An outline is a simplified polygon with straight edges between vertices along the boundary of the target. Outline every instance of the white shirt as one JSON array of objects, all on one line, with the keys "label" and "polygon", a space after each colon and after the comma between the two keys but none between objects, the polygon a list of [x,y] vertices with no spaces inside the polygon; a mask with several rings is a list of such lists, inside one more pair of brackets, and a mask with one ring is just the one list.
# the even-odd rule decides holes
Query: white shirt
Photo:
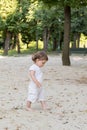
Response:
[{"label": "white shirt", "polygon": [[[35,71],[35,76],[37,80],[41,83],[42,83],[42,76],[43,74],[40,67],[35,64],[34,64],[29,68],[29,72],[31,70]],[[31,82],[33,82],[31,78],[30,77]]]},{"label": "white shirt", "polygon": [[[28,100],[32,102],[32,103],[38,100],[39,101],[43,101],[44,99],[44,90],[42,86],[40,88],[36,86],[36,85],[30,76],[30,80],[28,94]],[[34,64],[29,68],[29,72],[31,70],[35,71],[35,76],[37,80],[41,83],[42,83],[42,76],[43,74],[40,67],[35,64]]]}]

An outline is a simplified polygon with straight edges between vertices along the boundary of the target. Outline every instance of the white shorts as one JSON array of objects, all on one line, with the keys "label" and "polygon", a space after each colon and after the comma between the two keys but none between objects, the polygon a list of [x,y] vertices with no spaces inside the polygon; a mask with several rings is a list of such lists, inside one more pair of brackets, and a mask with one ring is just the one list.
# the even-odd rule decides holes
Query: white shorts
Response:
[{"label": "white shorts", "polygon": [[45,100],[44,97],[44,91],[43,87],[38,88],[38,86],[35,90],[33,87],[33,89],[30,87],[29,86],[28,99],[27,100],[33,103],[37,101],[44,101]]}]

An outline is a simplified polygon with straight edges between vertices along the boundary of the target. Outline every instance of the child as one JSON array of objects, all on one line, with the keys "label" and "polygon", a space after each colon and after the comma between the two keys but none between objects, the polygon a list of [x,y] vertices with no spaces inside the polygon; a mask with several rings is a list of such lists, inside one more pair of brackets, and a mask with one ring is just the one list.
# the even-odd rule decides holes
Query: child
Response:
[{"label": "child", "polygon": [[31,107],[31,103],[34,103],[36,101],[40,101],[41,105],[43,110],[46,110],[47,109],[44,97],[44,90],[42,84],[42,74],[41,67],[43,67],[48,60],[48,58],[47,54],[43,51],[40,51],[36,53],[32,56],[32,61],[33,59],[34,63],[29,69],[30,80],[29,89],[27,103],[27,110],[31,111],[32,110]]}]

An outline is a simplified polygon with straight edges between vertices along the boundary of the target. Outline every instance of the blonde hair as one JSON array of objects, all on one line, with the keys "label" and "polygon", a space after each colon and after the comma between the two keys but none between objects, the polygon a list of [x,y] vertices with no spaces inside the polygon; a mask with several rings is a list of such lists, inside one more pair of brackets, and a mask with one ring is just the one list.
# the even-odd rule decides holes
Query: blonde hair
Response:
[{"label": "blonde hair", "polygon": [[48,61],[48,57],[45,51],[38,51],[38,52],[33,54],[32,57],[32,59],[35,63],[37,59],[41,60],[45,60]]}]

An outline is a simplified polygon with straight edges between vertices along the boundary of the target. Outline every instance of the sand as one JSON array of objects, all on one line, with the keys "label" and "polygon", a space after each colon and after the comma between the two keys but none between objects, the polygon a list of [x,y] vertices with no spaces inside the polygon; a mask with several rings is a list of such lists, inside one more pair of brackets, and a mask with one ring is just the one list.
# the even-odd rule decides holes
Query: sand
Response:
[{"label": "sand", "polygon": [[26,110],[26,103],[28,87],[29,82],[28,71],[29,66],[33,63],[31,60],[31,55],[15,57],[6,57],[0,56],[0,130],[87,130],[87,56],[79,55],[71,55],[70,58],[71,62],[71,66],[62,66],[61,55],[62,54],[55,54],[53,55],[49,55],[49,60],[46,64],[42,69],[44,73],[44,83],[43,83],[46,93],[46,97],[47,103],[51,110],[46,111],[42,111],[40,103],[36,103],[32,104],[32,108],[36,111],[32,112]]}]

